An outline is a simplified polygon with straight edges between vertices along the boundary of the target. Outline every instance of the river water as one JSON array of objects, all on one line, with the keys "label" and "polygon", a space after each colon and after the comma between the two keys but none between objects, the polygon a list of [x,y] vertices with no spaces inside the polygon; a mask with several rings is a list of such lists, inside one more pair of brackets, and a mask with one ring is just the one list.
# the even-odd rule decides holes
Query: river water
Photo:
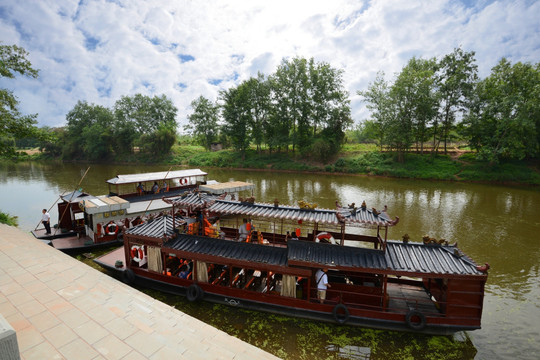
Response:
[{"label": "river water", "polygon": [[[537,359],[540,352],[540,260],[540,188],[394,179],[359,176],[207,169],[210,179],[247,181],[255,184],[254,195],[257,201],[272,202],[276,198],[283,204],[295,204],[300,200],[317,203],[319,207],[334,208],[336,200],[344,205],[366,201],[368,207],[382,208],[387,205],[389,214],[400,218],[399,224],[389,230],[389,239],[400,239],[407,232],[412,241],[420,241],[424,234],[458,243],[460,248],[480,264],[487,263],[491,265],[484,304],[482,329],[449,337],[425,336],[325,324],[235,309],[213,304],[191,304],[183,299],[150,292],[156,297],[212,325],[285,359],[400,359],[404,358],[453,359]],[[124,166],[114,165],[49,164],[31,163],[0,163],[0,210],[19,217],[19,228],[30,231],[40,222],[41,209],[51,207],[52,220],[58,217],[54,204],[59,194],[79,188],[92,194],[107,194],[106,180],[118,174],[169,170],[169,166]],[[82,179],[89,166],[88,174]]]}]

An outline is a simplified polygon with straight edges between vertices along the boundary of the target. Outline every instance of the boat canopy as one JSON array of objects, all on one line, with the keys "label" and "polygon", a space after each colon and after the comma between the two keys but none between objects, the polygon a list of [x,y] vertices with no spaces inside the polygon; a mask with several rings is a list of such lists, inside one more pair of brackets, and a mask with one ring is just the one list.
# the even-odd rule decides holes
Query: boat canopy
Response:
[{"label": "boat canopy", "polygon": [[101,213],[128,209],[130,207],[130,203],[128,201],[116,196],[106,197],[108,196],[102,196],[98,197],[92,196],[88,198],[80,201],[80,205],[86,213],[91,214]]},{"label": "boat canopy", "polygon": [[233,193],[237,193],[241,191],[250,190],[254,189],[254,184],[246,182],[236,181],[230,181],[232,182],[216,183],[208,183],[205,185],[200,185],[199,188],[201,191],[205,191],[214,194]]},{"label": "boat canopy", "polygon": [[91,196],[90,195],[79,190],[75,190],[75,191],[65,194],[64,194],[60,196],[63,201],[76,203],[89,196]]},{"label": "boat canopy", "polygon": [[392,220],[387,213],[383,211],[379,213],[375,212],[371,209],[351,209],[338,207],[338,210],[328,209],[306,209],[298,207],[285,205],[277,205],[265,203],[252,203],[235,200],[225,200],[221,197],[201,192],[190,192],[178,197],[164,200],[176,207],[189,208],[196,210],[206,208],[210,213],[224,215],[238,215],[250,217],[262,217],[271,219],[301,221],[312,222],[322,224],[338,225],[343,223],[353,226],[373,227],[376,226],[392,226],[398,223],[398,218]]},{"label": "boat canopy", "polygon": [[107,183],[114,185],[129,184],[141,182],[146,182],[164,180],[185,178],[201,176],[207,176],[207,173],[199,169],[186,169],[188,170],[165,171],[161,172],[143,173],[136,174],[118,175],[114,178],[107,180]]},{"label": "boat canopy", "polygon": [[194,235],[178,234],[174,235],[172,216],[166,215],[125,231],[127,235],[144,238],[167,239],[163,246],[163,250],[173,253],[177,252],[196,257],[214,258],[212,260],[226,259],[242,262],[257,264],[264,266],[326,268],[379,273],[383,272],[405,276],[431,276],[435,277],[456,276],[487,276],[477,268],[477,264],[465,255],[454,245],[425,244],[412,242],[388,241],[386,251],[381,250],[297,240],[289,240],[286,247],[276,247],[252,243],[230,241]]},{"label": "boat canopy", "polygon": [[463,254],[453,245],[424,244],[411,242],[405,243],[398,241],[388,241],[386,251],[358,247],[342,246],[304,241],[288,241],[288,265],[324,267],[358,271],[362,269],[367,272],[387,272],[392,274],[405,276],[432,275],[441,277],[448,276],[466,276],[475,275],[484,276],[486,275],[477,269],[477,265]]},{"label": "boat canopy", "polygon": [[155,238],[160,240],[164,237],[172,237],[174,234],[174,222],[177,225],[183,221],[180,217],[176,217],[175,221],[173,221],[173,217],[169,215],[164,215],[164,216],[153,219],[131,228],[125,230],[125,234],[128,234],[132,236],[141,236],[147,238]]}]

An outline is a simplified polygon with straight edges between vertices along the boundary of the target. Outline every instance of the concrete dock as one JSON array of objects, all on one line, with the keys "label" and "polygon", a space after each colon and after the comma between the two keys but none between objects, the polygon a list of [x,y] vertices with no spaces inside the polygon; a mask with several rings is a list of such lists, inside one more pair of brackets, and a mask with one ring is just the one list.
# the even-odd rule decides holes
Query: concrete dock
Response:
[{"label": "concrete dock", "polygon": [[278,358],[202,322],[140,292],[42,243],[30,234],[0,223],[0,313],[16,332],[21,359],[93,359],[191,359],[224,359],[230,360],[274,359]]}]

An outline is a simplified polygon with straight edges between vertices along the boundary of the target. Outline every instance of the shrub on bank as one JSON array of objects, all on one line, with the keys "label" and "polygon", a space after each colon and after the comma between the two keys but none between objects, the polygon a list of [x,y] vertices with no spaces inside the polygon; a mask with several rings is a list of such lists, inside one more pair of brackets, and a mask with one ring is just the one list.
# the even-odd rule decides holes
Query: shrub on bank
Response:
[{"label": "shrub on bank", "polygon": [[495,165],[491,165],[486,161],[475,161],[464,165],[459,177],[464,180],[473,181],[487,181],[496,182],[519,183],[523,183],[535,185],[540,185],[540,174],[538,170],[538,164],[530,163],[507,161]]},{"label": "shrub on bank", "polygon": [[12,226],[18,226],[18,220],[17,216],[12,216],[8,214],[1,211],[0,212],[0,223],[6,224]]}]

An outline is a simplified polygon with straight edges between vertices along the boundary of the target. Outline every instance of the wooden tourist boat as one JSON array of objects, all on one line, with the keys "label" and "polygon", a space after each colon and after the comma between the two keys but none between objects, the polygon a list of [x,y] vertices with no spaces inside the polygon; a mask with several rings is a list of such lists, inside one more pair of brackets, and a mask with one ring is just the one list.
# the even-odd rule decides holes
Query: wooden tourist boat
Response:
[{"label": "wooden tourist boat", "polygon": [[[388,227],[396,225],[399,218],[392,220],[385,211],[353,206],[342,207],[337,204],[336,209],[318,209],[303,203],[298,206],[287,206],[230,199],[199,192],[194,192],[166,200],[174,205],[173,216],[168,214],[127,230],[124,236],[124,246],[95,260],[101,266],[108,269],[125,282],[157,289],[168,293],[185,295],[189,301],[207,300],[228,305],[318,320],[383,329],[411,331],[432,334],[449,334],[463,330],[480,329],[488,266],[478,266],[455,245],[428,239],[423,243],[387,240]],[[324,303],[318,302],[316,271],[328,268],[329,287]],[[250,219],[251,233],[246,241],[237,241],[242,218]],[[363,235],[367,228],[376,231],[376,235]],[[287,237],[293,230],[298,239]]]},{"label": "wooden tourist boat", "polygon": [[[121,242],[123,230],[143,222],[171,208],[170,204],[163,201],[163,198],[173,197],[207,183],[207,173],[197,169],[182,170],[121,175],[108,180],[109,195],[94,196],[78,190],[60,197],[61,201],[57,206],[59,217],[58,223],[54,228],[51,235],[46,235],[44,229],[37,229],[32,232],[36,237],[62,251],[69,252],[83,251],[99,247],[105,247]],[[155,184],[158,189],[151,189]]]}]

